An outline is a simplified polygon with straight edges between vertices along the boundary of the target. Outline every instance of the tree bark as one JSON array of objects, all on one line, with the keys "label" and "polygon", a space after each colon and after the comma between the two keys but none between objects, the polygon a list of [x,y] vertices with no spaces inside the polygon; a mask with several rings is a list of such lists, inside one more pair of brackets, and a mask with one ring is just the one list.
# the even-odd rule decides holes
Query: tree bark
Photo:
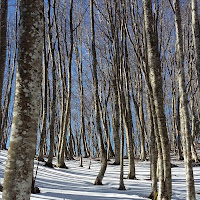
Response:
[{"label": "tree bark", "polygon": [[183,144],[184,160],[186,171],[186,175],[187,195],[187,199],[193,200],[196,199],[195,194],[195,190],[193,172],[192,165],[191,144],[192,140],[191,135],[190,125],[189,118],[189,111],[187,106],[188,99],[186,91],[185,79],[184,64],[183,43],[183,39],[181,23],[181,19],[180,4],[179,0],[173,0],[175,13],[175,18],[176,36],[177,50],[176,48],[177,54],[177,58],[178,80],[179,87],[180,103],[180,123],[182,136],[183,140]]},{"label": "tree bark", "polygon": [[92,59],[93,77],[94,96],[94,102],[96,117],[96,122],[97,130],[99,141],[100,148],[101,154],[101,168],[97,177],[94,183],[96,185],[102,185],[102,181],[107,167],[107,154],[106,150],[104,146],[103,137],[103,133],[101,128],[100,119],[99,102],[98,87],[97,68],[96,48],[95,45],[95,39],[94,20],[94,15],[93,4],[93,0],[90,0],[90,6],[91,24],[91,34],[92,52]]},{"label": "tree bark", "polygon": [[192,26],[193,36],[194,44],[195,56],[196,60],[195,65],[197,71],[198,81],[199,91],[200,89],[200,25],[198,11],[197,0],[191,0],[192,4]]},{"label": "tree bark", "polygon": [[3,83],[4,79],[4,75],[6,58],[7,44],[7,19],[8,1],[6,0],[1,0],[0,9],[0,143],[3,135],[2,124],[2,108],[1,104],[2,96]]},{"label": "tree bark", "polygon": [[18,46],[18,68],[16,78],[16,86],[14,107],[13,120],[10,142],[4,178],[4,188],[2,198],[3,200],[14,199],[30,199],[30,195],[32,182],[34,162],[34,157],[36,148],[37,128],[40,106],[42,75],[42,57],[43,35],[43,16],[44,2],[39,0],[33,0],[25,1],[20,1],[19,45]]},{"label": "tree bark", "polygon": [[158,49],[158,38],[157,33],[154,29],[155,26],[152,14],[152,4],[151,0],[143,0],[144,16],[145,28],[147,41],[148,61],[150,73],[150,80],[153,92],[154,101],[157,118],[158,126],[158,131],[160,136],[162,152],[163,166],[163,171],[161,171],[159,176],[160,180],[160,186],[158,195],[158,199],[163,199],[167,200],[171,199],[172,192],[171,179],[171,173],[170,152],[170,148],[168,136],[167,132],[165,112],[164,110],[163,87],[162,89],[163,84],[161,70],[160,55]]}]

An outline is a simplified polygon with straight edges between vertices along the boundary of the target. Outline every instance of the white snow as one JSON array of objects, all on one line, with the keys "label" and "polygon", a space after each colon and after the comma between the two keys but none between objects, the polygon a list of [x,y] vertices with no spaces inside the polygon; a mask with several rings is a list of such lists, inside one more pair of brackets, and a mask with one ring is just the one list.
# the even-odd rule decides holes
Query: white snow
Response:
[{"label": "white snow", "polygon": [[[125,200],[131,200],[147,199],[146,197],[150,194],[151,188],[150,174],[150,170],[149,161],[141,162],[136,160],[136,175],[138,180],[132,180],[124,179],[126,191],[118,191],[119,183],[119,176],[120,166],[108,165],[105,176],[103,180],[104,185],[100,186],[93,185],[95,178],[99,171],[100,167],[100,161],[92,159],[91,169],[88,169],[89,163],[89,159],[83,158],[83,167],[79,167],[80,164],[78,159],[70,161],[66,160],[66,164],[70,169],[62,169],[56,168],[52,169],[47,167],[41,166],[44,164],[40,162],[39,165],[38,172],[36,180],[36,186],[40,188],[41,192],[40,194],[31,194],[31,200],[67,200],[71,199],[76,200],[114,200],[118,199]],[[178,165],[178,167],[172,168],[172,182],[173,193],[172,200],[182,200],[186,199],[186,195],[185,172],[183,162],[177,161],[171,162]],[[3,175],[6,161],[7,151],[0,151],[0,177],[1,185],[3,182]],[[194,172],[196,192],[200,192],[200,167],[193,167]],[[128,173],[128,161],[129,160],[125,159],[124,173],[124,177],[126,177]],[[200,195],[196,193],[196,200],[200,199]],[[35,170],[37,167],[37,161],[35,161]],[[0,193],[0,200],[2,196],[2,193]],[[114,161],[113,160],[108,162],[110,163]]]}]

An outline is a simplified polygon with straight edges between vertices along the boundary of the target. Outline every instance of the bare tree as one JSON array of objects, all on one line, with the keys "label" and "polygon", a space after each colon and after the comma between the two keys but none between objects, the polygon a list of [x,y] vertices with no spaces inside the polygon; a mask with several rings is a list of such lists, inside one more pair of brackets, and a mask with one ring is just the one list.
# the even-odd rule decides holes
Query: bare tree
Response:
[{"label": "bare tree", "polygon": [[197,0],[191,0],[192,5],[191,10],[192,8],[192,27],[194,42],[195,55],[196,61],[195,65],[196,67],[198,79],[198,85],[200,89],[200,23],[199,19],[198,12]]},{"label": "bare tree", "polygon": [[99,108],[99,102],[98,87],[97,68],[96,48],[95,43],[95,36],[94,21],[94,17],[93,0],[90,0],[90,6],[91,24],[91,34],[92,52],[92,60],[93,78],[94,96],[94,102],[96,117],[96,123],[98,136],[99,140],[101,155],[101,168],[97,177],[94,184],[97,185],[102,185],[102,181],[107,167],[107,155],[105,147],[104,148],[103,133],[101,127],[100,113]]},{"label": "bare tree", "polygon": [[188,199],[194,200],[195,198],[195,192],[194,181],[192,165],[191,146],[191,142],[192,142],[190,126],[189,117],[188,104],[187,106],[188,99],[186,91],[185,77],[184,64],[183,43],[183,36],[181,22],[181,21],[180,0],[173,0],[174,6],[175,16],[176,38],[177,63],[178,75],[179,92],[180,98],[180,125],[183,138],[183,144],[184,160],[186,171],[187,196]]},{"label": "bare tree", "polygon": [[1,0],[0,5],[0,142],[1,144],[2,134],[3,136],[2,123],[2,108],[1,104],[2,96],[3,83],[4,77],[4,73],[6,61],[6,57],[7,43],[7,16],[8,4],[7,0]]},{"label": "bare tree", "polygon": [[161,169],[159,175],[160,184],[158,192],[158,199],[171,199],[172,192],[171,181],[171,175],[170,152],[170,148],[168,136],[167,134],[166,119],[164,110],[163,89],[162,90],[163,82],[161,72],[160,54],[158,48],[158,37],[157,32],[158,31],[154,30],[155,24],[152,13],[152,0],[143,0],[144,18],[144,23],[147,41],[148,62],[149,72],[149,76],[153,92],[154,101],[155,107],[155,111],[157,116],[158,132],[159,133],[161,142],[162,158],[160,158],[162,162],[159,168]]}]

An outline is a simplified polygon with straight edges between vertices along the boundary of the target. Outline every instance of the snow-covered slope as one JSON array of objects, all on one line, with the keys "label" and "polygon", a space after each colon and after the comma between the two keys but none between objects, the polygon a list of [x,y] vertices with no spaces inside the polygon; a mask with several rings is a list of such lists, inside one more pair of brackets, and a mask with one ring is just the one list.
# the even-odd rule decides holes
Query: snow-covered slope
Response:
[{"label": "snow-covered slope", "polygon": [[[150,194],[151,188],[149,161],[141,162],[136,162],[136,175],[138,180],[130,180],[126,179],[124,180],[127,191],[118,191],[119,181],[119,174],[120,166],[108,165],[106,173],[103,182],[104,185],[100,186],[92,185],[99,171],[100,167],[100,161],[92,160],[91,169],[88,169],[89,163],[89,159],[83,159],[83,167],[79,167],[79,160],[66,161],[66,165],[70,168],[68,169],[61,169],[55,168],[53,169],[42,166],[44,163],[39,163],[38,171],[36,181],[36,186],[40,188],[41,192],[40,194],[31,194],[31,200],[66,200],[70,199],[77,200],[114,200],[118,199],[125,200],[133,199],[131,200],[147,199],[146,197]],[[177,200],[182,200],[186,199],[186,195],[185,172],[184,167],[182,162],[175,162],[179,166],[172,169],[173,193],[172,199]],[[1,183],[3,183],[3,176],[6,160],[7,151],[0,151],[0,171]],[[194,167],[194,171],[196,191],[200,191],[200,167]],[[128,160],[125,160],[125,169],[124,176],[126,177],[128,173]],[[35,161],[35,170],[37,167],[37,161]],[[197,194],[197,200],[200,199],[200,195]],[[1,192],[0,197],[1,199],[2,194]]]}]

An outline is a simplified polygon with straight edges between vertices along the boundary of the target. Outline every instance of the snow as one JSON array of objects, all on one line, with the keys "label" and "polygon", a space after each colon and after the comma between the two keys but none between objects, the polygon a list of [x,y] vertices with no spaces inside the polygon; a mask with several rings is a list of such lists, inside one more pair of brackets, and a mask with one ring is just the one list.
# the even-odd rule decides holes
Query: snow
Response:
[{"label": "snow", "polygon": [[[136,176],[138,180],[134,180],[124,179],[126,191],[118,191],[119,183],[119,178],[120,166],[108,165],[102,186],[93,185],[100,168],[100,160],[92,159],[91,169],[89,169],[89,158],[83,158],[83,167],[79,167],[80,163],[78,159],[70,161],[68,160],[65,162],[69,169],[62,169],[56,168],[52,169],[47,167],[44,167],[42,162],[39,163],[38,171],[35,186],[40,188],[41,192],[40,194],[31,194],[31,200],[67,200],[71,199],[76,200],[113,200],[117,199],[126,200],[131,200],[148,199],[146,198],[150,193],[151,189],[150,172],[150,161],[141,162],[136,160]],[[172,168],[172,200],[181,200],[186,199],[186,192],[185,173],[183,161],[173,161],[172,163],[179,166]],[[6,161],[7,151],[0,151],[0,180],[3,184],[3,175]],[[200,167],[194,167],[195,186],[196,192],[200,192]],[[124,177],[127,177],[128,173],[128,160],[124,159]],[[196,200],[200,199],[200,195],[196,194]],[[35,159],[35,171],[38,163]],[[0,200],[3,194],[0,191]],[[113,163],[112,159],[109,163]]]}]

